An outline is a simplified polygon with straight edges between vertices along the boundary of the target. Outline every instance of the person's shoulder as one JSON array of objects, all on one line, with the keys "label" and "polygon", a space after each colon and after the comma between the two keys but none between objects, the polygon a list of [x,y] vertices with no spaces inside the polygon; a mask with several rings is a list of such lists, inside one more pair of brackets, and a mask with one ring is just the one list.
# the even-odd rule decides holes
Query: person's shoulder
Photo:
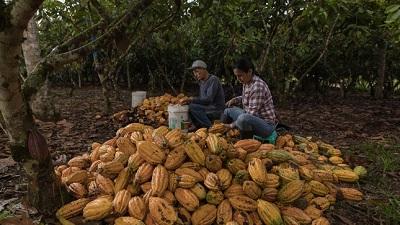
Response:
[{"label": "person's shoulder", "polygon": [[264,89],[268,89],[268,85],[267,84],[261,77],[256,75],[254,80],[254,84],[258,87]]},{"label": "person's shoulder", "polygon": [[220,82],[220,79],[215,75],[211,74],[210,76],[210,80]]}]

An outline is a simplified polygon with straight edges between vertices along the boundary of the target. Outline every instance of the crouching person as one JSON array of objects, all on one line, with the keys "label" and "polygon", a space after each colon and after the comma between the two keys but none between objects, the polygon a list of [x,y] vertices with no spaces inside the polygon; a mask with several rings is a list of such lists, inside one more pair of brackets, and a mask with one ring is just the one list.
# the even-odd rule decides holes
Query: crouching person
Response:
[{"label": "crouching person", "polygon": [[212,119],[219,119],[225,107],[225,98],[223,88],[220,81],[216,76],[209,73],[205,62],[201,60],[196,60],[189,69],[191,69],[195,78],[199,81],[200,89],[200,93],[198,97],[191,97],[187,99],[184,103],[189,104],[189,114],[192,121],[192,125],[189,129],[189,133],[201,127],[209,128],[212,124]]},{"label": "crouching person", "polygon": [[[277,122],[272,97],[267,84],[255,73],[254,66],[251,61],[245,58],[241,58],[234,64],[233,69],[234,74],[238,80],[243,85],[242,90],[242,95],[229,100],[226,104],[227,108],[225,109],[221,119],[228,127],[240,129],[240,139],[246,139],[253,138],[253,134],[263,138],[266,138],[274,132]],[[235,107],[235,105],[239,105],[241,103],[243,108]]]}]

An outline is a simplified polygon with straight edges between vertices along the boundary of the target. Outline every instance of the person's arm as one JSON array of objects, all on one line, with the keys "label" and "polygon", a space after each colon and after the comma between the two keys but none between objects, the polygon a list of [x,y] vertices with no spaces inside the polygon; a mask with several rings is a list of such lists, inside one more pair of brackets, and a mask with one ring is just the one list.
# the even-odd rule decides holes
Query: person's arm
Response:
[{"label": "person's arm", "polygon": [[227,102],[226,101],[226,106],[229,107],[233,106],[234,105],[240,105],[242,102],[242,96],[239,96],[235,97],[231,99]]},{"label": "person's arm", "polygon": [[261,110],[262,104],[264,99],[267,99],[271,97],[270,91],[269,93],[264,86],[258,85],[251,91],[248,106],[246,112],[252,115],[257,116],[261,113],[259,113]]},{"label": "person's arm", "polygon": [[209,104],[213,103],[214,99],[218,92],[218,90],[220,87],[218,79],[213,79],[210,81],[210,85],[207,87],[207,91],[206,96],[202,97],[194,97],[191,102],[193,103],[205,105],[209,105]]}]

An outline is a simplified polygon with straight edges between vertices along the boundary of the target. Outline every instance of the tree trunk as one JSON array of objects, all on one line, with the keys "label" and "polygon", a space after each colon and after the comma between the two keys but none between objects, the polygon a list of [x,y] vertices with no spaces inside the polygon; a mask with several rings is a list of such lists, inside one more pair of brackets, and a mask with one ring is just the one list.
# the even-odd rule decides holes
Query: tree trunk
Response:
[{"label": "tree trunk", "polygon": [[379,99],[382,99],[384,95],[384,88],[385,78],[386,58],[386,44],[384,43],[379,45],[378,54],[378,63],[377,80],[375,88],[375,97]]},{"label": "tree trunk", "polygon": [[60,199],[58,182],[56,182],[52,163],[50,159],[40,163],[39,161],[32,158],[28,150],[27,143],[28,131],[34,127],[33,118],[27,100],[22,93],[21,84],[19,78],[19,60],[22,56],[21,51],[21,46],[23,39],[23,33],[30,19],[42,3],[40,0],[22,0],[20,1],[14,1],[12,10],[7,14],[3,15],[8,26],[0,30],[0,61],[0,121],[10,141],[10,146],[12,157],[25,170],[28,180],[28,200],[30,204],[38,209],[40,213],[47,215],[53,214],[55,210],[61,203]]},{"label": "tree trunk", "polygon": [[95,62],[95,69],[97,72],[100,82],[102,89],[103,96],[104,102],[103,112],[108,115],[111,111],[110,91],[110,89],[107,84],[109,81],[108,73],[109,65],[107,64],[100,65],[100,63],[97,59]]},{"label": "tree trunk", "polygon": [[130,68],[129,61],[127,61],[126,70],[127,75],[128,89],[131,90],[132,90],[131,77],[130,72]]},{"label": "tree trunk", "polygon": [[29,22],[27,28],[24,32],[24,36],[25,40],[22,44],[23,54],[24,52],[24,57],[27,73],[28,75],[32,72],[34,68],[39,62],[41,58],[38,37],[38,32],[35,17],[33,17]]}]

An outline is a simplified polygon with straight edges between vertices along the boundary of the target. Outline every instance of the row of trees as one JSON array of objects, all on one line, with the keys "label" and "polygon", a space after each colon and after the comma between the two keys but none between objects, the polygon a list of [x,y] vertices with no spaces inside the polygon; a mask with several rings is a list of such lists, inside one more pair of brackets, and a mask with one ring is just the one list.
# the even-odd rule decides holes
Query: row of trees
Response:
[{"label": "row of trees", "polygon": [[208,62],[211,71],[217,74],[227,85],[234,84],[230,66],[235,58],[241,55],[247,55],[253,58],[258,71],[269,83],[277,99],[295,95],[302,91],[314,91],[327,87],[340,86],[344,94],[360,83],[366,83],[376,97],[393,93],[400,85],[398,52],[400,48],[400,5],[394,1],[374,0],[315,0],[305,1],[283,0],[183,1],[177,0],[173,1],[80,0],[58,1],[28,0],[0,0],[0,125],[9,138],[13,158],[26,170],[30,182],[29,201],[43,212],[51,212],[59,203],[60,196],[54,176],[47,146],[40,144],[38,149],[26,144],[36,141],[42,143],[33,123],[32,110],[38,115],[49,110],[46,86],[47,81],[70,80],[70,76],[80,74],[78,83],[87,80],[99,80],[102,87],[107,110],[110,106],[109,95],[112,89],[118,90],[118,79],[126,79],[127,84],[149,84],[149,89],[163,87],[180,92],[189,83],[186,69],[193,59],[201,58]]},{"label": "row of trees", "polygon": [[[370,91],[371,95],[378,98],[391,96],[400,89],[399,73],[400,65],[398,56],[400,35],[399,28],[400,18],[399,5],[394,1],[364,0],[353,1],[343,0],[315,1],[249,1],[245,0],[225,1],[209,1],[183,1],[181,9],[167,21],[159,21],[170,16],[169,12],[157,10],[158,5],[154,5],[143,18],[143,24],[160,24],[150,32],[140,25],[135,26],[137,36],[136,43],[117,66],[110,76],[131,88],[131,84],[148,85],[148,89],[161,89],[166,88],[182,92],[186,83],[194,81],[187,79],[189,73],[186,69],[195,58],[203,58],[210,66],[210,71],[221,77],[227,85],[235,84],[230,67],[236,57],[247,54],[254,60],[258,71],[269,83],[277,98],[281,99],[301,93],[310,94],[320,94],[329,87],[340,88],[343,98],[350,91],[360,87]],[[72,0],[67,8],[62,2],[53,2],[45,5],[42,27],[41,40],[46,51],[52,50],[46,46],[55,46],[62,37],[77,29],[83,29],[99,19],[96,15],[87,17],[86,13],[87,7]],[[53,76],[53,80],[71,80],[71,75],[84,80],[94,81],[90,76],[95,76],[93,62],[97,56],[111,63],[115,46],[108,49],[97,49],[71,72],[70,68],[59,76]],[[117,7],[108,1],[101,1],[102,5],[112,13],[123,7],[123,0]],[[65,25],[70,28],[66,33]]]}]

